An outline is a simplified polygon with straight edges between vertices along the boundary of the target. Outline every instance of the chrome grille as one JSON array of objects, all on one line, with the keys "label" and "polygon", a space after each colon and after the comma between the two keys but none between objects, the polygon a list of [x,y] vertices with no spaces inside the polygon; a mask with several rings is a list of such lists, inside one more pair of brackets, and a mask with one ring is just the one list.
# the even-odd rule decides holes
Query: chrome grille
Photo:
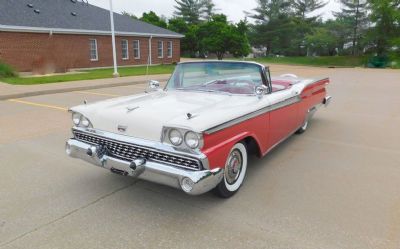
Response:
[{"label": "chrome grille", "polygon": [[133,144],[124,143],[111,139],[82,132],[74,130],[73,132],[76,140],[84,142],[94,145],[99,145],[106,146],[109,155],[118,159],[130,162],[138,158],[146,158],[147,160],[160,162],[174,166],[197,170],[201,169],[201,164],[198,160],[186,157],[179,156],[165,153],[155,150]]}]

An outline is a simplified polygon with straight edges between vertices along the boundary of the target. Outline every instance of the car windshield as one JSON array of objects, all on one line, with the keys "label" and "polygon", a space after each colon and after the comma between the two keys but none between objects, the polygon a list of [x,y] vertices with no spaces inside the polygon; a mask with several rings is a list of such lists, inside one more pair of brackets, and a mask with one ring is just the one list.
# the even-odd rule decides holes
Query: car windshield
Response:
[{"label": "car windshield", "polygon": [[235,94],[255,94],[255,87],[263,84],[261,66],[252,63],[238,62],[195,62],[193,63],[187,63],[179,64],[176,68],[165,89],[201,91],[210,92],[221,92]]}]

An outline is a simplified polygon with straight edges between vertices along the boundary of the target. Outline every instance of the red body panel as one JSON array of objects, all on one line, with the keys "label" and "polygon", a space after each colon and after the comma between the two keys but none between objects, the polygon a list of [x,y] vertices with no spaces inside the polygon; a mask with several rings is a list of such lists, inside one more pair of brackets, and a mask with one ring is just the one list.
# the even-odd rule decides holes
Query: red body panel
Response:
[{"label": "red body panel", "polygon": [[326,84],[330,82],[328,81],[330,80],[326,79],[317,82],[305,88],[300,95],[302,99],[301,106],[301,111],[306,112],[310,108],[320,103],[326,95]]},{"label": "red body panel", "polygon": [[210,169],[220,167],[224,167],[225,163],[230,151],[234,144],[248,137],[252,137],[258,145],[259,149],[259,155],[265,155],[272,147],[297,130],[303,123],[308,113],[308,110],[321,103],[326,95],[326,85],[329,81],[327,78],[316,82],[306,87],[300,95],[301,101],[260,115],[237,124],[231,126],[211,134],[204,134],[204,145],[202,152],[208,157]]},{"label": "red body panel", "polygon": [[299,103],[289,105],[279,109],[270,112],[270,118],[269,122],[270,124],[270,128],[267,132],[269,133],[268,149],[263,150],[263,154],[271,147],[286,137],[300,126],[304,117],[300,117],[299,112]]}]

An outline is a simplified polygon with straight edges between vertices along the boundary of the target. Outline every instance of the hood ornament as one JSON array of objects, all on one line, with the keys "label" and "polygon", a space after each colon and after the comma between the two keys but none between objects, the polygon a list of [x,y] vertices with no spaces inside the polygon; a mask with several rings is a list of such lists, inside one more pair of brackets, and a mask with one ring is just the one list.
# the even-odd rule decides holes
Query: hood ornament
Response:
[{"label": "hood ornament", "polygon": [[139,106],[131,107],[128,106],[127,108],[126,106],[127,112],[128,113],[139,108]]},{"label": "hood ornament", "polygon": [[126,132],[127,128],[127,126],[119,125],[118,124],[117,130],[120,132]]},{"label": "hood ornament", "polygon": [[197,114],[187,113],[186,115],[188,120],[189,120],[197,116]]}]

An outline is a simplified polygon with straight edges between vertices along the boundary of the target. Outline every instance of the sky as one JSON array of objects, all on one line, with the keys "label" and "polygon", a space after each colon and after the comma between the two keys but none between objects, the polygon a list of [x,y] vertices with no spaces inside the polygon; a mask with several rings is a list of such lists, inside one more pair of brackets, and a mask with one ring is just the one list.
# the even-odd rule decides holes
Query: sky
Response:
[{"label": "sky", "polygon": [[[173,0],[113,0],[113,4],[114,12],[119,12],[125,11],[140,17],[143,12],[153,11],[159,15],[163,15],[169,18],[173,16],[175,1]],[[237,22],[245,18],[244,11],[250,11],[256,7],[256,0],[214,0],[214,2],[221,13],[227,14],[229,21]],[[340,7],[340,4],[338,0],[329,0],[329,3],[315,14],[321,14],[324,20],[332,18],[332,11],[339,11]],[[90,4],[109,9],[109,0],[88,0]]]}]

